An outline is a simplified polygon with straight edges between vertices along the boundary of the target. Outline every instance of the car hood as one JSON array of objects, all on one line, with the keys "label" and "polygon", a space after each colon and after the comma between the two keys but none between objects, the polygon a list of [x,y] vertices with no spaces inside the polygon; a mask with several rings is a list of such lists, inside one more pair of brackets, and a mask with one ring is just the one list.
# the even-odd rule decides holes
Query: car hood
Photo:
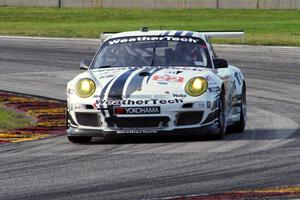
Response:
[{"label": "car hood", "polygon": [[128,98],[133,99],[149,99],[153,98],[160,99],[164,99],[185,97],[184,87],[187,81],[196,76],[204,76],[212,70],[207,68],[193,67],[124,67],[120,67],[118,68],[113,68],[95,69],[90,71],[92,77],[97,81],[101,88],[99,96],[103,98],[116,99],[124,99]]}]

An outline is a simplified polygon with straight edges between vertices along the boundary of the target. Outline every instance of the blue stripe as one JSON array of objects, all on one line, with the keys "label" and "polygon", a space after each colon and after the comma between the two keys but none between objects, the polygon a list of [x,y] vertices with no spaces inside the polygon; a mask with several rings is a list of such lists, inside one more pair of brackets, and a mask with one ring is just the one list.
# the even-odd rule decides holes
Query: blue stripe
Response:
[{"label": "blue stripe", "polygon": [[182,36],[180,35],[184,32],[180,31],[178,31],[173,35],[177,37]]},{"label": "blue stripe", "polygon": [[[125,84],[128,78],[136,69],[130,69],[117,78],[115,82],[113,84],[109,91],[107,100],[122,100],[122,95]],[[107,105],[107,109],[108,109],[109,116],[113,117],[114,116],[113,111],[114,105]]]},{"label": "blue stripe", "polygon": [[238,73],[236,72],[235,71],[234,75],[236,79],[237,80],[239,85],[241,85],[241,81]]},{"label": "blue stripe", "polygon": [[[106,84],[102,90],[100,95],[100,99],[104,99],[104,96],[107,89],[110,84],[115,78],[112,79]],[[100,109],[103,116],[105,117],[105,115],[106,115],[102,104],[100,104]]]},{"label": "blue stripe", "polygon": [[108,94],[108,100],[120,100],[122,99],[122,95],[124,87],[125,84],[128,78],[136,69],[130,69],[130,70],[126,72],[119,77],[118,78],[113,84]]},{"label": "blue stripe", "polygon": [[168,36],[170,32],[171,31],[168,31],[163,34],[161,35],[164,36]]},{"label": "blue stripe", "polygon": [[185,36],[186,36],[190,37],[193,36],[194,32],[190,31],[188,33],[187,32]]},{"label": "blue stripe", "polygon": [[145,76],[140,76],[140,73],[152,71],[150,70],[154,70],[151,68],[147,68],[145,69],[144,69],[138,73],[131,79],[129,84],[128,85],[126,92],[126,98],[129,98],[132,93],[133,93],[142,87],[142,84],[145,78]]}]

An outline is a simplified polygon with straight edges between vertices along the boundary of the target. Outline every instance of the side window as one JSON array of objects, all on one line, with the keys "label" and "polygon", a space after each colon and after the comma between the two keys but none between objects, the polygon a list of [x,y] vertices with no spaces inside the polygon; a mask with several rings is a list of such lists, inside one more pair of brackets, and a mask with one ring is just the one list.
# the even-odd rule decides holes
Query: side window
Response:
[{"label": "side window", "polygon": [[211,52],[209,53],[212,53],[213,58],[217,58],[217,55],[214,50],[209,37],[206,37],[207,42],[209,46],[209,48]]}]

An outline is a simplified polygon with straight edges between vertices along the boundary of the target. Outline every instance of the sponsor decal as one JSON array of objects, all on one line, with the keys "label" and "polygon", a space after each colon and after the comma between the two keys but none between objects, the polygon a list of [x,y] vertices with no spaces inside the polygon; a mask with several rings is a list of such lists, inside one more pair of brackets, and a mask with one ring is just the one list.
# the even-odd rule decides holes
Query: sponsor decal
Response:
[{"label": "sponsor decal", "polygon": [[158,67],[154,69],[149,75],[146,82],[148,84],[149,81],[152,76],[153,75],[159,71],[163,69],[164,68],[158,68]]},{"label": "sponsor decal", "polygon": [[108,99],[110,100],[102,99],[96,100],[96,105],[104,105],[102,104],[111,105],[159,105],[172,104],[183,103],[183,100],[178,98],[174,98],[176,99],[168,99],[164,100],[160,99],[155,99],[137,100],[126,99],[120,100],[116,100]]},{"label": "sponsor decal", "polygon": [[214,79],[209,75],[204,76],[204,78],[209,82],[214,81]]},{"label": "sponsor decal", "polygon": [[203,77],[207,80],[207,81],[209,84],[210,85],[217,85],[217,82],[212,76],[208,75]]},{"label": "sponsor decal", "polygon": [[209,92],[219,92],[220,90],[220,88],[218,87],[211,87],[213,88],[208,88]]},{"label": "sponsor decal", "polygon": [[167,85],[169,83],[165,82],[158,82],[158,84],[163,85]]},{"label": "sponsor decal", "polygon": [[177,74],[177,70],[168,70],[164,72],[164,74],[169,75],[176,75]]},{"label": "sponsor decal", "polygon": [[114,110],[114,114],[120,115],[125,114],[129,115],[130,114],[160,114],[161,112],[160,108],[159,106],[156,106],[152,107],[115,107]]},{"label": "sponsor decal", "polygon": [[98,77],[98,79],[109,78],[111,78],[115,76],[116,75],[110,75],[106,74],[108,75],[102,75]]},{"label": "sponsor decal", "polygon": [[108,41],[108,44],[112,45],[122,43],[138,42],[143,41],[169,41],[180,42],[193,43],[195,44],[200,42],[200,39],[187,37],[181,37],[175,36],[177,37],[167,36],[157,36],[149,37],[145,36],[143,37],[133,37],[125,38],[115,39]]},{"label": "sponsor decal", "polygon": [[155,134],[159,132],[155,130],[136,129],[136,130],[129,129],[131,130],[117,130],[116,133],[119,134]]},{"label": "sponsor decal", "polygon": [[164,75],[154,75],[153,78],[153,80],[157,81],[168,82],[183,83],[184,79],[184,77],[180,76]]},{"label": "sponsor decal", "polygon": [[176,98],[186,98],[188,96],[185,94],[173,94],[173,97]]},{"label": "sponsor decal", "polygon": [[177,66],[179,67],[172,67],[172,69],[180,70],[191,71],[203,71],[208,70],[200,67],[181,67]]},{"label": "sponsor decal", "polygon": [[128,68],[126,67],[121,67],[117,68],[107,68],[103,69],[99,68],[92,71],[96,72],[107,73],[113,71],[120,71],[125,70]]}]

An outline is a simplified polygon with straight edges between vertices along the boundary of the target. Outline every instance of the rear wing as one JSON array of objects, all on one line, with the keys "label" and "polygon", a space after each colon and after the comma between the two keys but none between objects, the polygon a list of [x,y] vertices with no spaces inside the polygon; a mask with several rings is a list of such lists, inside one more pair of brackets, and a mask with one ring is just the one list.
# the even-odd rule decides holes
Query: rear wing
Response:
[{"label": "rear wing", "polygon": [[[197,31],[197,32],[205,34],[209,39],[212,38],[241,38],[241,39],[244,44],[244,38],[245,32],[242,30],[235,30],[231,31]],[[101,43],[102,43],[108,38],[112,36],[118,32],[102,32],[100,36]]]},{"label": "rear wing", "polygon": [[212,38],[241,38],[241,39],[244,44],[244,41],[245,37],[244,39],[245,32],[243,30],[240,30],[236,31],[199,31],[200,33],[204,33],[209,39]]}]

